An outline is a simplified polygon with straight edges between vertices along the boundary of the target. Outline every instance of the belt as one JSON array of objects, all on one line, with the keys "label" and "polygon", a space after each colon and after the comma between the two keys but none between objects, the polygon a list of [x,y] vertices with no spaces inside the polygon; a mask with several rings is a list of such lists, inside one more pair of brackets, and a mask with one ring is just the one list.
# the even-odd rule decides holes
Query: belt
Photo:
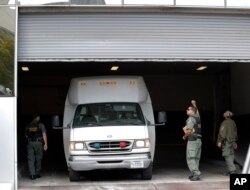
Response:
[{"label": "belt", "polygon": [[198,139],[202,139],[202,136],[199,134],[192,134],[194,135],[190,136],[188,140],[191,141],[196,141]]},{"label": "belt", "polygon": [[43,140],[41,139],[28,139],[28,142],[41,142]]}]

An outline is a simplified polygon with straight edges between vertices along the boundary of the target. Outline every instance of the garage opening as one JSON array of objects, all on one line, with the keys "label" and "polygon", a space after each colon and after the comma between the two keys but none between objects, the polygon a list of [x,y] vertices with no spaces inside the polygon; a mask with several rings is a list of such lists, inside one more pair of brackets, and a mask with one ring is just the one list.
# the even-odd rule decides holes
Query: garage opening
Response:
[{"label": "garage opening", "polygon": [[[51,14],[51,10],[46,14],[35,14],[21,8],[19,22],[18,93],[18,163],[22,185],[28,184],[28,177],[26,163],[24,130],[27,123],[29,123],[34,112],[39,112],[48,132],[49,149],[44,156],[43,162],[45,173],[51,176],[58,174],[66,177],[68,173],[63,149],[62,131],[51,128],[51,116],[58,115],[62,123],[64,106],[70,80],[75,77],[107,75],[138,75],[143,76],[150,93],[155,114],[160,111],[167,111],[167,124],[163,127],[156,127],[156,150],[155,161],[156,175],[169,176],[161,168],[176,170],[175,176],[178,180],[180,168],[187,170],[185,160],[185,143],[182,139],[182,128],[187,117],[185,111],[193,98],[197,100],[202,119],[203,151],[202,156],[204,160],[217,161],[223,162],[220,151],[215,145],[222,114],[226,109],[235,110],[236,114],[236,122],[240,125],[239,132],[240,140],[245,139],[247,132],[246,123],[250,110],[247,105],[249,98],[249,90],[247,86],[249,66],[238,59],[248,59],[248,46],[239,45],[243,40],[246,44],[249,37],[245,33],[241,36],[235,35],[235,31],[239,32],[239,28],[248,26],[249,19],[243,16],[235,15],[214,15],[210,16],[202,14],[196,15],[188,14],[131,14],[125,13],[114,17],[110,14],[98,13]],[[109,70],[113,66],[120,67],[116,72]],[[196,70],[201,66],[207,66],[205,70],[200,71]],[[23,72],[22,67],[28,67],[30,72]],[[241,164],[244,160],[244,155],[239,162],[239,171]],[[93,175],[89,174],[89,180],[93,180]],[[172,164],[174,159],[176,164]],[[224,26],[220,27],[223,22]]]},{"label": "garage opening", "polygon": [[[23,172],[27,166],[26,163],[26,150],[24,134],[25,127],[30,121],[34,112],[39,112],[48,132],[49,150],[45,152],[43,162],[45,173],[51,172],[67,174],[67,168],[63,148],[62,130],[56,130],[52,128],[51,117],[58,114],[62,123],[65,100],[71,78],[86,76],[113,75],[139,75],[144,77],[152,99],[154,111],[156,116],[158,111],[166,111],[167,115],[167,122],[165,126],[160,126],[156,127],[156,144],[155,167],[169,166],[169,158],[183,155],[179,158],[180,164],[185,166],[185,142],[182,138],[182,128],[187,117],[185,111],[186,107],[190,104],[190,100],[195,99],[197,100],[202,119],[203,149],[202,157],[206,159],[208,158],[223,161],[220,152],[215,146],[219,124],[222,120],[222,113],[231,106],[230,95],[231,88],[230,77],[232,63],[207,63],[207,70],[201,71],[195,70],[200,66],[206,63],[129,63],[53,63],[19,63],[19,84],[18,89],[19,93],[18,108],[18,151],[19,165],[25,168],[19,168],[24,178],[28,178],[28,173]],[[115,73],[109,69],[114,65],[118,65],[120,69]],[[23,72],[21,69],[22,65],[30,68],[30,72]],[[246,131],[243,129],[239,129],[239,133],[244,135]],[[216,105],[216,110],[213,106]],[[239,121],[244,123],[244,120]],[[175,151],[180,150],[181,152]]]}]

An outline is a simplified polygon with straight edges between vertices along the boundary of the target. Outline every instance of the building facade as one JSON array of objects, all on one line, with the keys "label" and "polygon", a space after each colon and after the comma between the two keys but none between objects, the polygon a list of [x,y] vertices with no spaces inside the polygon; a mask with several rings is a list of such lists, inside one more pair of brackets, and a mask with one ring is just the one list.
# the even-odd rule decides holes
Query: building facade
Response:
[{"label": "building facade", "polygon": [[[0,0],[0,124],[2,132],[0,154],[0,189],[18,189],[17,138],[17,88],[18,62],[25,62],[69,62],[80,61],[85,62],[92,61],[101,62],[114,61],[147,62],[151,61],[162,62],[215,62],[250,63],[250,0],[217,0],[203,1],[171,0],[145,1],[113,0],[43,0],[39,1],[19,0]],[[238,68],[236,63],[232,75],[232,107],[239,113],[250,113],[250,109],[244,101],[240,105],[237,101],[239,91],[246,96],[244,98],[248,103],[250,91],[249,87],[240,87],[238,80],[247,81],[249,78],[246,73],[238,78],[239,73],[244,73],[244,67]]]}]

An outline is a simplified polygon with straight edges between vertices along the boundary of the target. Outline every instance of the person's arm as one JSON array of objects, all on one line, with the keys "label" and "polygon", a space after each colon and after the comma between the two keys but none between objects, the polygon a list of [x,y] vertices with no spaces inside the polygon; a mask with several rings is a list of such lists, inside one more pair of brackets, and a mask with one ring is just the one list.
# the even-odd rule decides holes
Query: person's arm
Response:
[{"label": "person's arm", "polygon": [[44,144],[44,150],[46,151],[48,149],[47,140],[47,136],[46,132],[44,132],[42,133]]},{"label": "person's arm", "polygon": [[236,150],[238,147],[237,143],[236,142],[238,139],[238,135],[236,123],[233,121],[234,125],[234,126],[235,140],[233,144],[233,148]]},{"label": "person's arm", "polygon": [[184,136],[183,137],[184,140],[189,136],[195,132],[194,127],[193,127],[195,123],[195,120],[191,117],[189,118],[188,119],[186,123],[186,125],[187,126],[183,127]]},{"label": "person's arm", "polygon": [[46,130],[44,124],[42,123],[40,123],[39,126],[42,133],[42,136],[44,144],[43,148],[45,152],[48,148],[47,139],[47,137]]},{"label": "person's arm", "polygon": [[184,127],[183,128],[184,135],[183,138],[184,140],[189,136],[194,133],[194,129],[191,129],[186,126]]},{"label": "person's arm", "polygon": [[196,108],[197,110],[196,114],[199,115],[200,115],[199,112],[196,102],[196,100],[191,100],[191,102],[192,106]]},{"label": "person's arm", "polygon": [[218,135],[217,141],[217,145],[220,149],[222,146],[222,137],[220,136],[220,132]]},{"label": "person's arm", "polygon": [[221,124],[218,135],[217,142],[217,146],[220,148],[223,146],[226,135],[226,130],[224,124],[224,120]]},{"label": "person's arm", "polygon": [[28,135],[27,132],[28,126],[26,126],[25,133],[24,134],[26,139],[28,139]]}]

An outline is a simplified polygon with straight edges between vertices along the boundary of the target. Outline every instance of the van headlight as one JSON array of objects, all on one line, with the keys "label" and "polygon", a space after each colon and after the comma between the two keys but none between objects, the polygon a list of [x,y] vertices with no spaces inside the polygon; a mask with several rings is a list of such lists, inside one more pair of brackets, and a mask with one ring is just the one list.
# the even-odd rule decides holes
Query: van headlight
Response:
[{"label": "van headlight", "polygon": [[71,141],[69,145],[69,150],[72,151],[78,151],[87,150],[86,144],[83,142],[77,142]]},{"label": "van headlight", "polygon": [[134,148],[149,148],[150,146],[150,140],[148,139],[142,139],[138,140],[135,140],[134,144]]}]

